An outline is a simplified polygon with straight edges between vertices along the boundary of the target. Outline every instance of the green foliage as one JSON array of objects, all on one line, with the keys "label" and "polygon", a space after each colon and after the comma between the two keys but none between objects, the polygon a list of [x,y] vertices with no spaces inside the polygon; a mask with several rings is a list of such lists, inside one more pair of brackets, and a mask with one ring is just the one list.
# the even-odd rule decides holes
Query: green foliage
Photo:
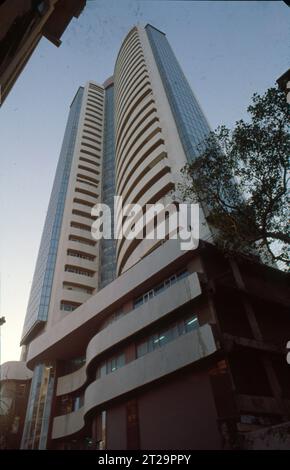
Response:
[{"label": "green foliage", "polygon": [[226,250],[248,252],[266,252],[272,260],[288,262],[290,237],[287,231],[289,219],[287,188],[289,177],[289,152],[290,148],[289,119],[289,106],[286,101],[286,94],[275,88],[269,88],[263,96],[254,94],[248,110],[250,118],[248,122],[241,120],[237,122],[233,131],[221,126],[202,143],[200,157],[184,168],[185,182],[180,187],[183,199],[197,201],[207,208],[205,217],[216,233],[217,243]]}]

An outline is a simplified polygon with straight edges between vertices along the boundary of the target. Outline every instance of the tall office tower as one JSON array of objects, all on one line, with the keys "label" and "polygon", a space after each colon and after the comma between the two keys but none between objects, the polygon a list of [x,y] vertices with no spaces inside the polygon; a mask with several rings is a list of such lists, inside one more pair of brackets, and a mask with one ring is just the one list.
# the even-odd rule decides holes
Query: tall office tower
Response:
[{"label": "tall office tower", "polygon": [[[197,147],[209,132],[209,126],[185,78],[164,34],[149,25],[145,29],[135,28],[129,32],[118,55],[114,73],[116,90],[115,111],[116,133],[116,192],[123,197],[123,204],[140,204],[143,208],[146,204],[162,202],[165,206],[172,201],[171,193],[180,180],[180,169],[197,155]],[[129,240],[122,238],[117,241],[117,275],[129,268],[159,244],[160,240],[137,239]],[[202,234],[202,238],[211,236],[208,232]],[[153,225],[149,218],[148,223]]]},{"label": "tall office tower", "polygon": [[[139,204],[143,210],[147,203],[174,203],[174,190],[180,179],[180,169],[198,155],[198,148],[209,130],[209,126],[164,34],[151,26],[132,28],[123,42],[116,60],[114,75],[102,85],[91,82],[79,90],[72,104],[51,198],[25,322],[22,342],[26,345],[26,362],[33,374],[22,444],[22,448],[89,449],[216,449],[236,446],[245,432],[289,419],[289,397],[284,391],[288,370],[281,346],[286,339],[289,320],[285,307],[289,302],[284,293],[285,275],[245,258],[225,259],[214,245],[210,229],[205,223],[201,224],[199,247],[194,250],[182,250],[179,239],[160,240],[136,238],[98,241],[91,236],[91,208],[98,202],[106,203],[116,215],[115,226],[129,219],[113,201],[113,195],[122,196],[124,204]],[[158,222],[154,215],[146,221],[150,232]],[[132,226],[139,226],[137,214]]]},{"label": "tall office tower", "polygon": [[[90,82],[84,88],[80,88],[72,102],[46,219],[29,300],[23,331],[22,344],[26,344],[42,330],[49,330],[61,320],[65,314],[72,312],[89,299],[98,289],[100,280],[110,272],[108,261],[103,261],[99,277],[99,256],[105,257],[97,241],[91,236],[91,224],[92,220],[91,209],[100,199],[102,190],[107,198],[107,190],[102,182],[102,177],[107,178],[106,164],[102,176],[102,162],[111,151],[108,134],[110,130],[106,119],[106,130],[104,134],[104,122],[105,88]],[[32,396],[22,445],[30,447],[43,447],[46,439],[47,428],[43,424],[45,411],[50,405],[51,396],[48,391],[54,386],[55,366],[38,365],[35,370],[32,383],[32,393],[45,402],[39,411],[39,402]]]}]

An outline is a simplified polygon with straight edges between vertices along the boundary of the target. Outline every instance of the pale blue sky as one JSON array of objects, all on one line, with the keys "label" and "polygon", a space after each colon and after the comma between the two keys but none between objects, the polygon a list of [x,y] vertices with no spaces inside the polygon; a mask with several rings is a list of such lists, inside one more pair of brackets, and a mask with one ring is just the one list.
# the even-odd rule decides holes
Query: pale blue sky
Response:
[{"label": "pale blue sky", "polygon": [[73,20],[64,35],[62,46],[58,48],[43,39],[0,110],[1,206],[1,315],[5,315],[7,323],[2,327],[2,361],[18,360],[20,351],[18,346],[42,230],[70,103],[78,87],[90,79],[102,82],[112,74],[116,56],[122,40],[130,28],[136,23],[145,24],[150,23],[165,32],[188,79],[213,129],[222,123],[232,127],[236,120],[246,116],[245,111],[253,92],[261,92],[273,85],[275,81],[289,66],[289,8],[282,2],[157,1],[97,0],[87,2],[87,7],[78,20]]}]

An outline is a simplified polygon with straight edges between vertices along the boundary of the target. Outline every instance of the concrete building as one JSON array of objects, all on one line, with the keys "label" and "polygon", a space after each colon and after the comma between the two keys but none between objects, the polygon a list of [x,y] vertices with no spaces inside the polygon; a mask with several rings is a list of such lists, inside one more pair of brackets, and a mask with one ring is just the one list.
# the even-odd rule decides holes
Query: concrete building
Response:
[{"label": "concrete building", "polygon": [[2,105],[7,96],[40,40],[44,36],[57,46],[61,44],[60,38],[73,17],[78,17],[86,4],[86,0],[4,0],[0,2],[0,106]]},{"label": "concrete building", "polygon": [[29,394],[32,373],[26,366],[24,362],[10,361],[1,365],[0,370],[0,449],[19,449],[22,436],[27,405]]},{"label": "concrete building", "polygon": [[[98,202],[104,202],[113,210],[113,195],[122,196],[125,203],[138,204],[144,209],[147,203],[174,202],[174,190],[180,179],[180,169],[198,155],[199,145],[209,131],[209,126],[164,34],[152,26],[132,28],[123,42],[117,57],[114,75],[101,85],[91,81],[80,88],[72,102],[42,238],[22,336],[23,358],[33,375],[21,447],[27,449],[209,449],[236,448],[240,434],[290,420],[290,382],[285,350],[290,323],[288,311],[290,300],[286,296],[286,278],[283,273],[264,266],[252,258],[225,259],[214,245],[213,236],[200,209],[201,228],[199,248],[183,251],[178,240],[130,239],[96,240],[90,231],[95,217],[90,210]],[[116,220],[124,218],[117,210]],[[147,223],[154,227],[155,217]]]}]

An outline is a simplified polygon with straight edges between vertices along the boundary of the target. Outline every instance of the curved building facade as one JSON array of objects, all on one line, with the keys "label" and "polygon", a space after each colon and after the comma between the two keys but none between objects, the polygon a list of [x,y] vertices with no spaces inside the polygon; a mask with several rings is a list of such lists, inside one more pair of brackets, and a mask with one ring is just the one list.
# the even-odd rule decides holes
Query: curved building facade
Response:
[{"label": "curved building facade", "polygon": [[[174,184],[164,138],[162,130],[152,83],[149,64],[146,55],[146,44],[140,30],[136,26],[127,36],[119,52],[115,68],[115,113],[116,135],[116,193],[123,198],[123,204],[140,204],[143,210],[146,204],[164,202],[169,192],[174,188]],[[117,241],[117,273],[119,274],[132,266],[151,249],[154,242],[148,245],[148,241],[136,238],[132,240],[122,238]],[[137,218],[134,223],[138,223]],[[118,220],[121,224],[123,220]]]},{"label": "curved building facade", "polygon": [[[180,180],[180,169],[198,155],[198,148],[210,130],[209,126],[198,103],[185,78],[165,35],[149,24],[144,28],[135,26],[127,35],[118,54],[115,67],[115,116],[116,138],[116,194],[122,197],[122,204],[140,204],[144,213],[146,204],[156,204],[161,203],[165,206],[174,202],[174,193]],[[161,240],[155,239],[151,240],[143,239],[137,235],[132,241],[124,237],[117,240],[116,253],[118,275],[128,269],[157,247]],[[144,220],[143,227],[147,234],[154,229],[154,222],[149,216]],[[127,215],[117,213],[117,220],[122,227]],[[210,238],[210,233],[207,228],[200,238]],[[133,222],[136,226],[142,215],[138,214]],[[170,229],[166,228],[166,236]]]}]

